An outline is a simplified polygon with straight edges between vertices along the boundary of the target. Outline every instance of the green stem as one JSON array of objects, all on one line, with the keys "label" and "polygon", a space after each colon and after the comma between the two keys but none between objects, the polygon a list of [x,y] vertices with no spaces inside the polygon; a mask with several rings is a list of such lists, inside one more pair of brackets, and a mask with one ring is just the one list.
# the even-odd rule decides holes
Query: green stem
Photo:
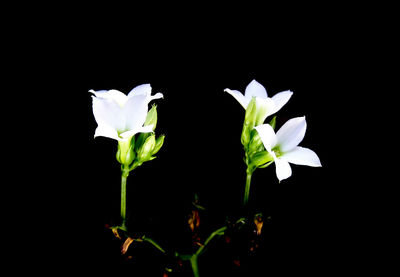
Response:
[{"label": "green stem", "polygon": [[254,171],[249,168],[247,168],[246,172],[247,174],[246,179],[246,183],[244,197],[244,206],[247,206],[250,192],[250,188],[251,180],[253,172]]},{"label": "green stem", "polygon": [[227,228],[227,226],[224,226],[213,232],[206,240],[203,245],[199,248],[195,254],[196,255],[198,256],[199,255],[204,251],[206,247],[213,238],[218,235],[223,235],[225,231]]},{"label": "green stem", "polygon": [[147,241],[148,242],[158,249],[159,250],[164,254],[167,252],[156,242],[153,239],[149,238],[148,238],[144,236],[142,238],[143,241]]},{"label": "green stem", "polygon": [[192,269],[193,271],[193,273],[195,277],[199,277],[200,275],[199,276],[198,261],[198,256],[195,254],[193,254],[190,260]]},{"label": "green stem", "polygon": [[122,228],[126,229],[126,190],[127,178],[129,174],[129,169],[125,168],[127,167],[122,166],[121,183],[121,212],[122,224]]}]

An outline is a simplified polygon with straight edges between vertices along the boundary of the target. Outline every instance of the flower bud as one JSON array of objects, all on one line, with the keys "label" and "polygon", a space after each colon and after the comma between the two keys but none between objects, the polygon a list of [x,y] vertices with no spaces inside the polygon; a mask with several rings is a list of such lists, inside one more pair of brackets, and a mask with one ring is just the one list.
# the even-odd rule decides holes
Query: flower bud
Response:
[{"label": "flower bud", "polygon": [[250,153],[254,153],[265,150],[263,143],[257,131],[258,130],[253,129],[250,134],[251,134],[251,139],[249,143],[248,152]]},{"label": "flower bud", "polygon": [[118,162],[124,165],[129,165],[132,163],[135,158],[134,146],[135,144],[135,139],[136,138],[132,137],[125,141],[119,141],[118,144],[118,148],[116,156]]},{"label": "flower bud", "polygon": [[155,155],[161,148],[163,146],[165,135],[162,135],[158,137],[155,142],[155,146],[152,152],[152,155]]},{"label": "flower bud", "polygon": [[156,135],[152,134],[148,137],[147,137],[143,144],[142,144],[138,150],[137,155],[138,155],[137,158],[140,164],[141,163],[151,160],[151,157],[155,148],[156,143],[155,136]]},{"label": "flower bud", "polygon": [[250,134],[253,129],[255,125],[256,119],[256,99],[254,96],[251,101],[249,103],[246,109],[245,118],[242,131],[241,140],[241,141],[246,149],[251,139]]},{"label": "flower bud", "polygon": [[153,126],[152,130],[154,131],[156,127],[157,121],[157,106],[155,105],[153,105],[151,109],[148,111],[146,119],[144,125],[145,126],[153,125]]}]

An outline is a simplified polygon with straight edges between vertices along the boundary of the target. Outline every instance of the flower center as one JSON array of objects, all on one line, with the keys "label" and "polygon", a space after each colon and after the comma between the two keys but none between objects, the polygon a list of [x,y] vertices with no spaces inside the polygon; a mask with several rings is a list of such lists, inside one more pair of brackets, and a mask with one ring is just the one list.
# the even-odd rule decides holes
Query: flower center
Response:
[{"label": "flower center", "polygon": [[278,157],[282,156],[283,153],[282,152],[279,145],[275,146],[272,150],[272,152],[273,150],[277,158]]}]

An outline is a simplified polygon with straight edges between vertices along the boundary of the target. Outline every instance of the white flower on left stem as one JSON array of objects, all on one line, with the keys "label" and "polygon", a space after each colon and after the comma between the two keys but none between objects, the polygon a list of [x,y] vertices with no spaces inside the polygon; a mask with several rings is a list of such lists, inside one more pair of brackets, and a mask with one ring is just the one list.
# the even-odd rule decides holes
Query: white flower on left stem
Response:
[{"label": "white flower on left stem", "polygon": [[288,120],[275,135],[273,128],[268,124],[264,124],[255,127],[266,149],[272,157],[275,163],[277,177],[279,181],[286,179],[292,175],[291,168],[289,164],[290,163],[315,167],[320,167],[321,165],[319,158],[315,152],[307,148],[299,147],[298,145],[304,138],[307,127],[305,117],[299,117]]},{"label": "white flower on left stem", "polygon": [[94,137],[101,136],[111,138],[120,141],[126,141],[136,134],[152,132],[152,125],[147,126],[143,126],[147,117],[148,107],[148,103],[152,100],[164,97],[161,93],[158,93],[153,96],[151,94],[151,88],[150,84],[144,84],[134,88],[127,95],[117,90],[102,90],[98,91],[88,90],[96,96],[92,96],[93,102],[93,113],[98,126],[96,129]]}]

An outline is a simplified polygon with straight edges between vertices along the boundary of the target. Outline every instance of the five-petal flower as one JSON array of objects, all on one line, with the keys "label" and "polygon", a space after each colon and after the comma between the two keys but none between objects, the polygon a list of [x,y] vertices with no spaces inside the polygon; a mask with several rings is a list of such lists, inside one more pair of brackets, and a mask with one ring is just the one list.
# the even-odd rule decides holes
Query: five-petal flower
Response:
[{"label": "five-petal flower", "polygon": [[289,120],[280,128],[276,134],[271,126],[267,124],[260,125],[255,127],[266,149],[270,154],[275,162],[277,178],[281,181],[291,176],[292,172],[289,163],[290,163],[315,167],[320,167],[321,165],[319,158],[315,152],[307,148],[299,147],[298,145],[304,138],[307,127],[305,117],[298,117]]},{"label": "five-petal flower", "polygon": [[224,91],[230,94],[242,105],[245,110],[254,96],[256,98],[257,120],[257,124],[262,124],[267,117],[275,113],[281,109],[288,101],[294,92],[289,90],[278,93],[271,98],[269,97],[265,88],[259,83],[255,80],[252,80],[246,87],[244,95],[239,91],[226,88]]},{"label": "five-petal flower", "polygon": [[152,125],[147,126],[143,126],[145,122],[148,110],[148,103],[152,100],[164,97],[161,93],[158,93],[153,96],[151,94],[151,88],[150,84],[144,84],[134,88],[127,95],[117,90],[102,90],[98,91],[88,90],[96,96],[92,96],[93,100],[93,113],[98,126],[95,132],[95,137],[102,136],[114,139],[120,141],[126,141],[137,133],[145,133],[152,132]]}]

